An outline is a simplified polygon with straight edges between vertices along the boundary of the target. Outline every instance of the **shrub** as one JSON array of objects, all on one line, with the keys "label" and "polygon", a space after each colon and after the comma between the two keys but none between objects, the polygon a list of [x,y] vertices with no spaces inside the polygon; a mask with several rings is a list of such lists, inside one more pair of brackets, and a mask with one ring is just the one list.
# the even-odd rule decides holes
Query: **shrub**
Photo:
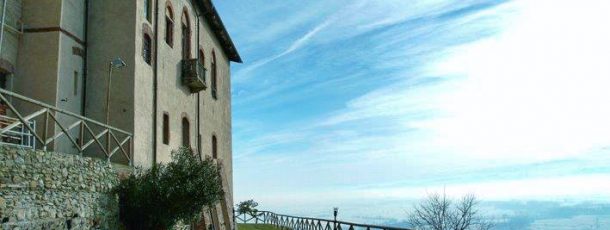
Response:
[{"label": "shrub", "polygon": [[236,210],[237,214],[249,214],[254,216],[258,211],[256,208],[258,205],[258,203],[253,200],[246,200],[248,201],[243,201],[236,205]]},{"label": "shrub", "polygon": [[194,222],[199,217],[204,206],[213,206],[222,198],[223,193],[219,168],[209,157],[202,161],[189,149],[183,148],[172,152],[172,162],[165,164],[157,164],[147,170],[136,169],[136,172],[119,184],[114,191],[119,196],[120,210],[120,221],[129,229],[169,229],[179,221],[186,223]]}]

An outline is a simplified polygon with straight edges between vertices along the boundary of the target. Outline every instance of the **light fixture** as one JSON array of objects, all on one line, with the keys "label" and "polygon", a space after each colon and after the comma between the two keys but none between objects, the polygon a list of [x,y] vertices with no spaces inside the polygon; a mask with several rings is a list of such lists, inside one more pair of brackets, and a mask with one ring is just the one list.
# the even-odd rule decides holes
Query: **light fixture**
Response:
[{"label": "light fixture", "polygon": [[334,225],[333,230],[337,230],[337,223],[338,225],[337,221],[338,207],[334,207],[333,209],[334,219]]},{"label": "light fixture", "polygon": [[119,57],[116,58],[110,62],[110,65],[115,68],[119,69],[126,66],[126,63]]},{"label": "light fixture", "polygon": [[[106,98],[106,124],[109,125],[110,114],[110,93],[112,74],[113,68],[120,69],[126,66],[126,63],[119,57],[117,57],[109,63],[108,77],[107,81]],[[111,140],[107,140],[108,142]]]}]

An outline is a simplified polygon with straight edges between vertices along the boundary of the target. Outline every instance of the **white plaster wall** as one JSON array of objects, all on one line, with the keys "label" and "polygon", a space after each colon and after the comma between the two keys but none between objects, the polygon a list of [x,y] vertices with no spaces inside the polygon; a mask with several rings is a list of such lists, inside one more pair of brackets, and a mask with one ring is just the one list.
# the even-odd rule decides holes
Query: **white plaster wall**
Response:
[{"label": "white plaster wall", "polygon": [[[233,196],[232,164],[231,113],[230,71],[230,63],[220,44],[205,21],[200,22],[200,43],[205,53],[205,65],[208,70],[207,82],[209,87],[211,87],[211,72],[212,49],[216,52],[217,73],[217,99],[212,98],[211,88],[202,93],[202,134],[203,138],[202,143],[202,147],[203,153],[211,157],[212,153],[212,148],[211,143],[212,135],[216,135],[218,143],[218,160],[222,163],[228,187],[226,187],[228,208],[230,214],[232,212]],[[220,205],[216,210],[221,211]]]},{"label": "white plaster wall", "polygon": [[[110,125],[134,133],[134,120],[136,115],[134,102],[134,82],[136,59],[134,38],[136,31],[134,12],[136,11],[136,1],[114,0],[105,0],[103,1],[90,1],[88,33],[87,82],[87,98],[85,108],[87,117],[100,121],[105,122],[106,116],[106,95],[108,75],[108,69],[110,61],[117,57],[123,58],[127,66],[119,70],[114,70],[112,76],[112,84],[110,88]],[[145,148],[147,137],[139,136],[135,132],[134,137],[134,161],[136,165],[150,164],[146,156],[150,152]]]},{"label": "white plaster wall", "polygon": [[[1,45],[2,47],[2,52],[0,52],[0,58],[8,61],[11,65],[16,66],[17,64],[18,49],[19,43],[19,34],[15,32],[7,27],[4,28],[3,40]],[[21,20],[22,8],[22,4],[21,0],[7,0],[6,4],[6,8],[5,24],[15,29],[19,29],[19,23],[17,23]],[[4,5],[0,4],[0,16],[3,10],[2,6]]]},{"label": "white plaster wall", "polygon": [[[56,31],[51,32],[23,33],[19,43],[17,64],[13,80],[13,90],[23,95],[42,102],[52,105],[56,105],[57,95],[57,79],[59,68],[60,32]],[[60,22],[61,2],[45,0],[38,1],[30,0],[24,0],[22,7],[22,20],[27,28],[58,27]],[[23,102],[14,99],[14,104],[22,114],[28,114],[40,109],[39,107]],[[53,125],[48,129],[48,134],[52,135],[55,131]],[[42,129],[37,129],[38,134],[42,135]],[[38,119],[37,123],[42,125],[42,119]]]},{"label": "white plaster wall", "polygon": [[[157,132],[158,154],[158,161],[165,162],[170,160],[170,151],[181,146],[182,142],[182,133],[181,120],[184,113],[188,116],[191,126],[191,145],[194,149],[197,145],[197,131],[196,122],[197,96],[200,96],[200,128],[202,149],[201,153],[205,156],[212,157],[212,148],[211,143],[212,135],[216,135],[218,143],[218,160],[223,163],[225,175],[228,185],[226,189],[229,212],[232,212],[232,159],[231,120],[231,102],[229,61],[220,44],[203,18],[199,19],[199,41],[197,41],[197,33],[195,19],[196,15],[188,0],[170,0],[174,10],[174,43],[172,48],[165,41],[165,0],[159,0],[159,46],[157,50],[159,54],[159,103]],[[181,51],[182,43],[180,26],[182,11],[185,7],[189,13],[192,31],[191,57],[196,58],[198,51],[196,42],[199,42],[199,48],[204,51],[205,59],[204,65],[207,70],[206,81],[208,88],[198,94],[191,94],[186,86],[181,85],[181,65],[182,55]],[[216,52],[217,73],[217,99],[213,99],[211,92],[211,63],[213,50]],[[170,145],[165,145],[162,141],[162,119],[164,111],[170,115]],[[219,221],[223,222],[222,214]],[[221,211],[220,205],[216,210]],[[145,20],[142,15],[140,20]]]},{"label": "white plaster wall", "polygon": [[[77,43],[74,39],[62,33],[59,35],[59,46],[57,82],[56,106],[60,108],[80,115],[82,111],[82,104],[83,66],[84,62],[83,57],[73,54],[72,49],[74,47],[84,48],[81,44]],[[65,136],[60,138],[56,141],[55,150],[60,152],[69,153],[79,153],[78,149]],[[58,114],[58,121],[65,127],[73,123],[78,121],[78,119],[61,114]],[[73,137],[79,137],[79,130],[76,128],[70,131],[70,132]],[[77,87],[76,94],[74,93],[75,73],[77,71]],[[56,132],[61,132],[60,128],[56,126]]]},{"label": "white plaster wall", "polygon": [[[150,22],[145,19],[143,10],[144,6],[144,1],[136,1],[135,26],[134,40],[135,44],[134,51],[135,55],[134,60],[134,109],[134,134],[137,138],[137,142],[134,149],[137,154],[137,165],[145,167],[149,167],[152,165],[154,148],[153,137],[153,119],[154,113],[153,102],[153,79],[154,81],[153,69],[154,61],[150,64],[146,63],[143,57],[143,27],[145,23],[151,30],[154,30],[154,18]],[[154,46],[154,37],[151,46]],[[152,59],[154,60],[154,53]]]},{"label": "white plaster wall", "polygon": [[[82,114],[82,108],[83,92],[82,88],[83,84],[84,58],[73,53],[73,48],[85,49],[85,47],[73,38],[61,32],[59,37],[57,86],[56,105],[60,108],[78,114]],[[80,40],[84,41],[84,1],[80,0],[63,0],[62,3],[60,22],[61,28],[73,34]],[[67,153],[78,153],[79,151],[68,138],[64,136],[57,140],[54,150]],[[74,118],[60,114],[58,117],[60,123],[66,127],[79,120]],[[70,131],[72,137],[79,137],[79,131],[77,128]],[[61,131],[59,127],[56,127],[57,132]],[[75,93],[75,82],[77,88]],[[77,79],[75,79],[75,72],[76,74]]]},{"label": "white plaster wall", "polygon": [[[158,145],[157,158],[158,162],[167,162],[171,160],[171,151],[179,148],[182,144],[182,118],[187,117],[191,126],[190,131],[190,142],[192,148],[196,148],[197,144],[196,134],[197,130],[196,126],[197,106],[197,94],[191,93],[188,87],[182,84],[182,40],[181,21],[184,10],[188,13],[191,31],[191,57],[196,57],[196,39],[195,12],[189,1],[179,0],[172,0],[171,3],[174,12],[174,30],[173,47],[170,47],[165,41],[165,8],[166,2],[163,0],[159,0],[159,34],[158,32],[159,45],[157,51],[159,53],[158,78],[159,82],[158,95],[158,115],[159,120],[157,128],[157,141]],[[170,141],[167,145],[163,143],[163,135],[162,118],[164,113],[169,113],[170,133]]]}]

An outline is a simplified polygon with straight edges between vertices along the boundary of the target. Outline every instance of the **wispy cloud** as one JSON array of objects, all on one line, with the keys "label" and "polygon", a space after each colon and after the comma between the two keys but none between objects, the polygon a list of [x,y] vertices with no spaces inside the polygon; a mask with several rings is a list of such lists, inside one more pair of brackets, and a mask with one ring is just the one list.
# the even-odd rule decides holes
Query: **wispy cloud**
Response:
[{"label": "wispy cloud", "polygon": [[321,30],[328,26],[332,21],[332,19],[328,19],[323,22],[312,29],[296,40],[287,48],[283,51],[275,55],[258,60],[244,68],[239,72],[235,74],[236,81],[239,82],[247,80],[248,78],[252,76],[251,72],[267,64],[268,63],[278,59],[295,51],[307,44],[307,42]]},{"label": "wispy cloud", "polygon": [[[397,1],[360,1],[354,4],[337,4],[321,15],[299,16],[294,23],[302,26],[292,32],[283,27],[276,38],[282,48],[263,46],[253,54],[261,59],[237,69],[234,104],[236,122],[244,125],[234,131],[237,198],[264,197],[270,200],[280,195],[295,194],[295,198],[349,193],[355,197],[369,197],[387,194],[416,197],[427,190],[446,186],[457,191],[474,190],[485,192],[517,186],[534,186],[532,190],[521,190],[523,196],[536,196],[581,179],[578,183],[588,189],[586,194],[594,194],[604,187],[587,184],[603,178],[610,170],[594,162],[608,162],[608,157],[598,157],[610,143],[610,123],[606,122],[610,109],[606,109],[610,71],[610,44],[610,32],[604,23],[609,20],[604,10],[609,4],[603,1],[570,2],[560,1]],[[545,185],[540,178],[556,176]],[[568,190],[563,195],[578,195],[576,190]],[[584,171],[578,171],[578,165],[587,165]],[[275,180],[259,180],[269,176]],[[289,17],[289,13],[277,17]]]}]

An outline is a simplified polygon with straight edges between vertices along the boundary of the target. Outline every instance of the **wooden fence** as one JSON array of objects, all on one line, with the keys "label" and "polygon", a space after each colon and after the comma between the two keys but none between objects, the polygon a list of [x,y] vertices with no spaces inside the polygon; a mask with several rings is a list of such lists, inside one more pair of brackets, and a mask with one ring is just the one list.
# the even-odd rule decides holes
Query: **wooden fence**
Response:
[{"label": "wooden fence", "polygon": [[[22,146],[47,151],[48,147],[53,146],[58,142],[60,137],[65,137],[61,141],[68,141],[81,155],[87,150],[92,150],[92,152],[101,152],[110,161],[118,152],[129,165],[133,165],[132,158],[133,154],[132,150],[133,134],[125,131],[57,107],[2,89],[0,89],[0,104],[7,107],[4,117],[9,117],[13,119],[2,119],[5,121],[10,120],[11,122],[0,125],[0,144],[11,144],[8,140],[13,140],[26,137],[31,139],[30,144]],[[16,127],[23,132],[15,134]],[[27,106],[28,109],[17,109]],[[15,102],[19,102],[19,106],[15,106]],[[42,128],[42,130],[36,130],[36,128]],[[50,127],[55,127],[52,131]],[[32,111],[28,113],[23,111]],[[59,119],[60,115],[63,119]]]}]

